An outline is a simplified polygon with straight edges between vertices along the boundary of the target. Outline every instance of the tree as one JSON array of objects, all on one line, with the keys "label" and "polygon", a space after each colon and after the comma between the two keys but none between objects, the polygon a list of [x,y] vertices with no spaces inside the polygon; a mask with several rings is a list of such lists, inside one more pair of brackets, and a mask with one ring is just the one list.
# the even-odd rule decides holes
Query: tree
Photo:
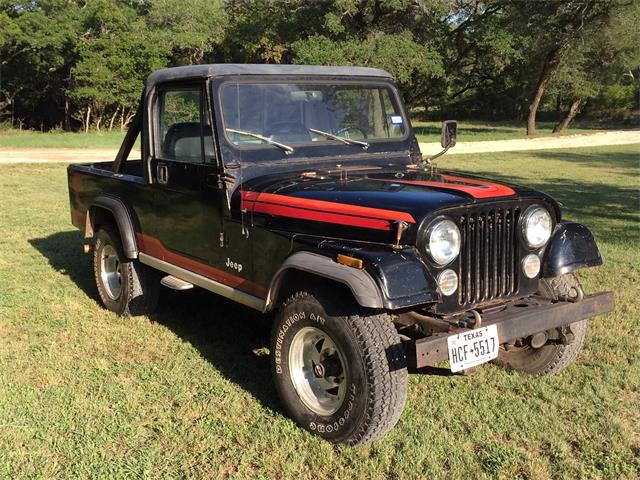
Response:
[{"label": "tree", "polygon": [[0,107],[10,104],[18,116],[28,116],[32,127],[37,125],[36,119],[51,121],[51,113],[61,106],[64,112],[64,124],[68,126],[69,111],[66,96],[59,93],[64,92],[69,79],[69,70],[74,61],[74,45],[78,32],[79,5],[73,0],[44,0],[36,2],[22,2],[0,1],[0,82]]},{"label": "tree", "polygon": [[515,0],[510,0],[505,5],[505,12],[509,19],[511,29],[520,39],[527,55],[523,67],[523,72],[535,72],[534,76],[526,76],[526,84],[530,87],[529,112],[527,122],[527,135],[534,135],[536,130],[536,115],[547,85],[565,57],[573,54],[577,44],[584,39],[588,31],[594,31],[605,22],[616,5],[616,0],[569,0],[562,2],[554,0],[541,0],[534,2],[522,2]]}]

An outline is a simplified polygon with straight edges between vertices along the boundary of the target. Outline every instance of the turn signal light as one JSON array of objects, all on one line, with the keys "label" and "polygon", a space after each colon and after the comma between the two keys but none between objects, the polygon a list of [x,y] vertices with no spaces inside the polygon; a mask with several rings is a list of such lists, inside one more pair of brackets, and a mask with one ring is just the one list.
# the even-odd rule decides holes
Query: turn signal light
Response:
[{"label": "turn signal light", "polygon": [[344,265],[355,268],[360,269],[364,269],[364,264],[362,260],[357,258],[351,257],[346,255],[338,254],[337,257],[337,262]]},{"label": "turn signal light", "polygon": [[528,278],[534,278],[539,275],[541,264],[540,259],[537,255],[533,254],[529,254],[524,258],[522,263],[523,265],[523,270],[525,274]]}]

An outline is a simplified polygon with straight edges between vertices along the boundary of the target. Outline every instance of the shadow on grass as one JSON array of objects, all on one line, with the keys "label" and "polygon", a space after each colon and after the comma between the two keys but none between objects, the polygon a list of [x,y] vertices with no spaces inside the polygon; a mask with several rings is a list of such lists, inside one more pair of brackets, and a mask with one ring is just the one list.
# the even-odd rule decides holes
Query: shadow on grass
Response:
[{"label": "shadow on grass", "polygon": [[608,155],[600,152],[596,153],[579,153],[552,151],[546,151],[536,152],[535,156],[539,157],[543,160],[560,160],[575,163],[583,164],[584,166],[596,168],[609,168],[613,167],[617,168],[628,169],[636,168],[640,167],[640,149],[636,152],[618,152]]},{"label": "shadow on grass", "polygon": [[[202,357],[212,364],[221,374],[253,395],[260,403],[274,411],[280,411],[269,365],[269,357],[263,347],[268,347],[271,317],[261,315],[254,311],[216,295],[197,288],[183,292],[176,292],[162,287],[159,308],[149,318],[174,332],[179,338],[195,347]],[[83,254],[81,248],[83,239],[80,231],[67,231],[53,234],[47,237],[28,240],[30,244],[46,258],[53,269],[68,276],[87,296],[99,302],[92,271],[91,256]]]}]

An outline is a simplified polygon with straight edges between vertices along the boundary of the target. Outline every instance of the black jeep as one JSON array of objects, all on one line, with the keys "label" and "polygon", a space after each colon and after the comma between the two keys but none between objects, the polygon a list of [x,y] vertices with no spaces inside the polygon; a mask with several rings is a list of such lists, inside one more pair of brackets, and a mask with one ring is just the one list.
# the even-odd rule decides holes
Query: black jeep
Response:
[{"label": "black jeep", "polygon": [[[114,162],[70,166],[68,170],[72,222],[86,234],[85,252],[93,251],[95,278],[104,307],[123,315],[140,315],[155,309],[161,284],[178,291],[198,286],[265,313],[275,311],[271,347],[273,375],[282,403],[296,423],[332,442],[360,444],[379,437],[398,421],[406,401],[407,372],[448,360],[452,371],[466,371],[491,360],[525,372],[553,374],[574,361],[585,343],[588,318],[613,309],[612,293],[585,295],[573,271],[603,263],[590,231],[581,224],[561,220],[559,204],[540,191],[437,170],[431,160],[423,158],[392,77],[382,70],[363,68],[256,65],[204,65],[158,70],[148,78],[139,109]],[[444,123],[442,144],[445,150],[455,144],[455,122]],[[141,159],[128,159],[137,137],[141,137]]]}]

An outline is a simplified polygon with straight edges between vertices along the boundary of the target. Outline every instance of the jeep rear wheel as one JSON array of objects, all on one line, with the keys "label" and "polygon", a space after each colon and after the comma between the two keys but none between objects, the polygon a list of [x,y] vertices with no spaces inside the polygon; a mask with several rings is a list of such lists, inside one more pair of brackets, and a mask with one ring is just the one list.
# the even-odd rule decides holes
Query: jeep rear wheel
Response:
[{"label": "jeep rear wheel", "polygon": [[100,299],[105,308],[123,316],[133,316],[147,314],[153,312],[157,305],[159,293],[159,278],[157,272],[135,260],[125,258],[118,230],[110,225],[105,225],[97,232],[93,258],[94,274]]},{"label": "jeep rear wheel", "polygon": [[[547,335],[546,331],[535,335],[508,350],[501,348],[496,363],[500,364],[509,368],[534,374],[551,375],[559,372],[575,361],[583,349],[588,331],[588,320],[581,320],[570,325],[571,334],[573,338],[567,344],[557,339],[544,341]],[[576,277],[572,274],[566,274],[558,277],[541,280],[539,293],[547,298],[562,299],[569,301],[580,301],[584,295],[582,287]],[[536,345],[536,337],[540,338],[539,335],[543,335],[540,345]]]},{"label": "jeep rear wheel", "polygon": [[334,295],[317,291],[304,291],[295,294],[284,303],[275,321],[272,333],[272,364],[276,388],[287,412],[299,425],[333,443],[345,443],[351,445],[367,443],[381,436],[394,426],[401,414],[406,400],[407,384],[406,360],[404,350],[391,319],[386,314],[346,313],[328,312],[330,304],[340,300]]}]

